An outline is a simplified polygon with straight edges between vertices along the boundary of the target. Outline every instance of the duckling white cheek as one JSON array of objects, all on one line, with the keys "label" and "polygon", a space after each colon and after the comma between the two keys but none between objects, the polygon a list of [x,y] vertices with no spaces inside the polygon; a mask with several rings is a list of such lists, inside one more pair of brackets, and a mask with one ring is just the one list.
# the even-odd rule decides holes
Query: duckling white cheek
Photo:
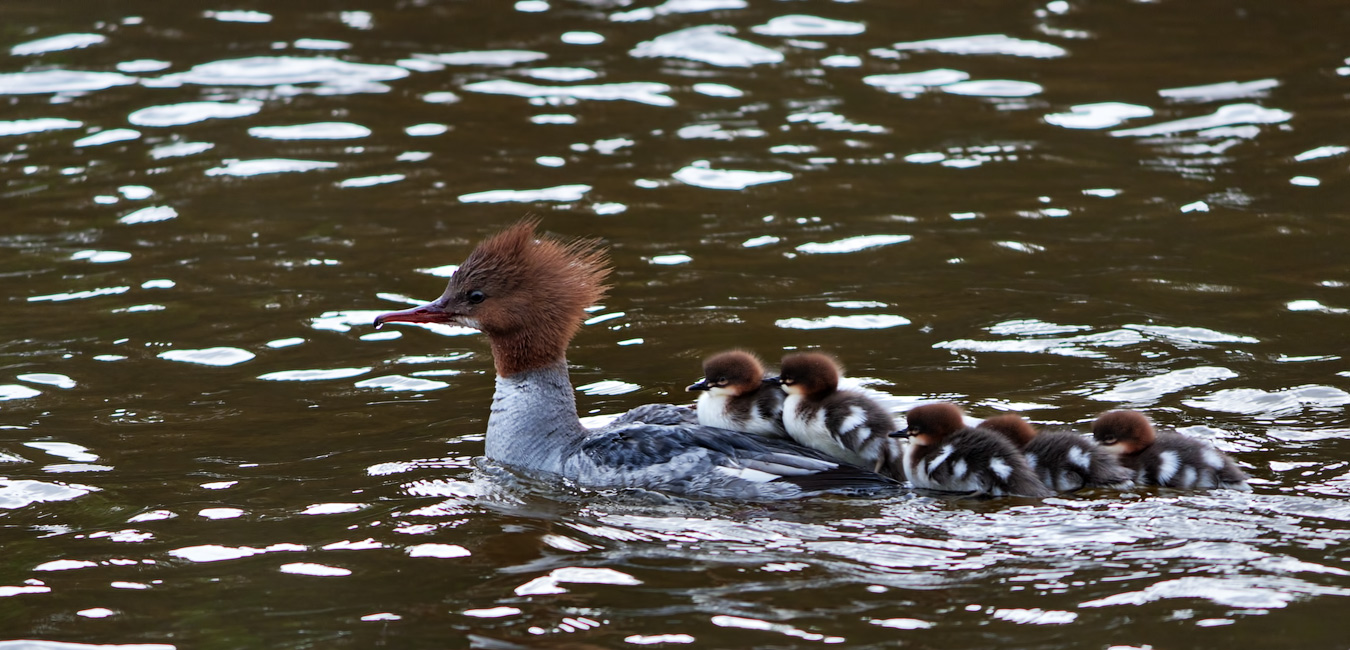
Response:
[{"label": "duckling white cheek", "polygon": [[1100,445],[1102,449],[1116,455],[1125,455],[1128,451],[1123,443],[1119,442],[1116,442],[1111,444],[1106,444]]}]

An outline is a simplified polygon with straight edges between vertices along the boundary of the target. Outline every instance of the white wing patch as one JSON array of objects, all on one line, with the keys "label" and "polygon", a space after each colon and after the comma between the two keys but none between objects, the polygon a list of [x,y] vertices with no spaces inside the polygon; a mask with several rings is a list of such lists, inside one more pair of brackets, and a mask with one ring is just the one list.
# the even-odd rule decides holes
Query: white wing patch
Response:
[{"label": "white wing patch", "polygon": [[1178,478],[1176,482],[1176,487],[1187,488],[1191,488],[1196,487],[1197,477],[1197,473],[1194,467],[1188,465],[1181,468],[1178,474]]},{"label": "white wing patch", "polygon": [[1068,462],[1072,465],[1077,467],[1085,471],[1089,470],[1090,462],[1090,455],[1080,447],[1075,446],[1070,448],[1068,455]]},{"label": "white wing patch", "polygon": [[854,406],[850,408],[849,415],[843,419],[839,426],[839,431],[841,434],[851,431],[864,424],[867,420],[866,414],[860,407]]},{"label": "white wing patch", "polygon": [[1168,450],[1159,454],[1158,459],[1157,482],[1161,485],[1168,486],[1176,475],[1181,466],[1179,454],[1175,451]]},{"label": "white wing patch", "polygon": [[935,455],[928,461],[927,465],[930,467],[935,467],[943,463],[951,456],[955,449],[949,444],[941,447],[936,455]]},{"label": "white wing patch", "polygon": [[867,462],[856,453],[843,446],[827,426],[825,409],[808,409],[804,414],[798,407],[802,399],[796,395],[792,395],[784,403],[784,425],[791,438],[800,444],[820,451],[845,462],[861,466]]},{"label": "white wing patch", "polygon": [[966,478],[968,470],[968,465],[965,459],[959,459],[954,462],[952,478],[955,481],[960,481]]},{"label": "white wing patch", "polygon": [[990,467],[993,472],[1002,479],[1006,481],[1012,473],[1013,469],[1006,461],[1001,458],[995,458],[990,461]]},{"label": "white wing patch", "polygon": [[1206,448],[1202,454],[1203,463],[1216,470],[1221,470],[1224,466],[1224,461],[1220,453],[1216,450],[1212,448]]},{"label": "white wing patch", "polygon": [[1025,459],[1032,470],[1037,470],[1038,466],[1039,459],[1035,453],[1025,454]]}]

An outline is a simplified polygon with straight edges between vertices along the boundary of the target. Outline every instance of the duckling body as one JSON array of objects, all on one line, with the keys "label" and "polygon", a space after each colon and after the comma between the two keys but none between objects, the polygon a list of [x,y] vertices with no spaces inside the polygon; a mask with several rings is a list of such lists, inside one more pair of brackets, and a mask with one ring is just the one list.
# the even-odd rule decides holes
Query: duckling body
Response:
[{"label": "duckling body", "polygon": [[789,436],[798,443],[825,453],[844,462],[878,471],[888,468],[898,451],[888,435],[896,429],[894,421],[887,410],[862,392],[838,388],[840,371],[838,364],[826,354],[812,352],[786,355],[782,361],[779,380],[787,397],[783,405],[783,423]]},{"label": "duckling body", "polygon": [[1099,446],[1089,438],[1071,431],[1038,431],[1023,418],[1012,413],[985,419],[979,427],[1000,433],[1020,448],[1028,465],[1046,486],[1058,492],[1071,492],[1086,488],[1126,489],[1133,484],[1133,473],[1121,465],[1114,455]]},{"label": "duckling body", "polygon": [[907,429],[894,435],[909,438],[903,453],[903,466],[906,477],[914,487],[939,491],[960,493],[970,496],[1008,496],[1046,497],[1054,494],[1035,474],[1012,442],[996,432],[966,426],[959,408],[952,404],[940,403],[916,407],[907,414]]},{"label": "duckling body", "polygon": [[1204,489],[1221,488],[1250,491],[1246,474],[1233,460],[1206,441],[1171,431],[1157,431],[1147,417],[1137,411],[1119,410],[1104,412],[1093,424],[1093,435],[1100,445],[1118,456],[1122,465],[1134,472],[1134,479],[1138,484],[1184,489]]},{"label": "duckling body", "polygon": [[788,438],[782,415],[785,394],[780,390],[777,378],[767,377],[762,364],[753,354],[742,350],[730,350],[709,357],[704,363],[704,378],[688,387],[689,391],[701,391],[697,404],[697,417],[700,424],[775,438]]}]

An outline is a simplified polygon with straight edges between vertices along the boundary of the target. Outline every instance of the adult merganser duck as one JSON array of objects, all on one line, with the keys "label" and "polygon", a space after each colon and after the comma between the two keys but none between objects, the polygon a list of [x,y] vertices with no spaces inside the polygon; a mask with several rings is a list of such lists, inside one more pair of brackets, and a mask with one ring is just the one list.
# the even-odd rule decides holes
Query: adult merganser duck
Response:
[{"label": "adult merganser duck", "polygon": [[1045,486],[1028,465],[1024,457],[1009,440],[995,432],[966,426],[960,408],[948,402],[918,406],[908,412],[906,429],[891,436],[910,438],[903,455],[904,473],[914,487],[965,494],[969,496],[994,496],[1015,495],[1033,497],[1051,496],[1055,493]]},{"label": "adult merganser duck", "polygon": [[978,427],[1002,434],[1021,450],[1029,466],[1047,487],[1060,492],[1071,492],[1085,488],[1099,488],[1125,489],[1133,484],[1133,473],[1121,465],[1115,456],[1088,438],[1073,431],[1038,431],[1022,417],[1014,414],[1005,414],[985,419]]},{"label": "adult merganser duck", "polygon": [[[700,498],[779,499],[829,492],[871,492],[893,488],[893,480],[837,462],[785,440],[773,440],[685,422],[671,408],[651,407],[624,416],[604,428],[586,429],[579,421],[565,357],[566,348],[584,318],[586,308],[602,299],[609,270],[606,254],[593,240],[562,241],[536,235],[534,220],[525,220],[480,243],[453,274],[443,295],[427,305],[379,315],[374,325],[396,322],[453,324],[477,329],[488,337],[497,373],[495,394],[486,431],[485,456],[519,472],[555,475],[589,488],[639,488]],[[648,414],[663,424],[644,421]]]},{"label": "adult merganser duck", "polygon": [[785,394],[779,388],[779,380],[775,377],[766,377],[763,365],[757,357],[745,350],[730,350],[709,357],[703,362],[704,378],[688,387],[688,391],[703,391],[697,401],[698,422],[703,425],[778,438],[788,437],[781,418]]},{"label": "adult merganser duck", "polygon": [[799,443],[823,452],[837,459],[876,471],[888,468],[892,459],[898,456],[898,450],[888,436],[896,430],[894,420],[886,409],[861,392],[838,388],[840,368],[836,361],[826,354],[814,352],[788,354],[781,361],[779,381],[787,397],[783,405],[783,422],[789,436]]},{"label": "adult merganser duck", "polygon": [[1122,465],[1134,472],[1135,480],[1138,484],[1187,489],[1226,488],[1250,492],[1246,474],[1229,457],[1213,447],[1208,441],[1189,437],[1173,431],[1156,431],[1148,418],[1136,410],[1115,410],[1101,414],[1093,424],[1093,436],[1101,446],[1117,455]]}]

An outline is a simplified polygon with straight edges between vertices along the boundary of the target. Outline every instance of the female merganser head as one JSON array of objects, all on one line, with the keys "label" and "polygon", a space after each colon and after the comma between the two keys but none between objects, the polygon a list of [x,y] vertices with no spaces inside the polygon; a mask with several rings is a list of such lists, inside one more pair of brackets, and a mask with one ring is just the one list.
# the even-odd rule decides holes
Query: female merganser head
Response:
[{"label": "female merganser head", "polygon": [[978,427],[999,433],[1020,448],[1028,465],[1047,487],[1059,492],[1071,492],[1085,488],[1099,488],[1126,489],[1132,485],[1132,473],[1121,465],[1114,455],[1082,435],[1068,430],[1039,432],[1025,419],[1015,414],[1004,414],[985,419]]},{"label": "female merganser head", "polygon": [[1223,488],[1250,491],[1246,475],[1231,458],[1216,449],[1207,441],[1191,437],[1172,431],[1157,431],[1145,415],[1134,410],[1115,410],[1101,414],[1093,424],[1093,436],[1103,448],[1117,455],[1122,465],[1134,472],[1134,479],[1137,484],[1187,489]]},{"label": "female merganser head", "polygon": [[478,329],[488,337],[497,372],[496,388],[487,428],[484,453],[489,460],[538,476],[554,475],[590,488],[641,488],[704,498],[777,499],[829,492],[871,492],[894,489],[894,480],[838,463],[826,456],[786,441],[745,435],[689,422],[675,407],[640,407],[600,429],[586,429],[579,421],[564,350],[584,319],[585,309],[604,296],[608,268],[605,253],[591,240],[562,241],[536,235],[534,220],[525,220],[480,243],[452,276],[442,297],[424,306],[380,315],[374,322],[449,323]]},{"label": "female merganser head", "polygon": [[374,323],[377,328],[388,322],[439,323],[458,325],[483,331],[490,341],[498,375],[503,377],[549,365],[564,357],[565,350],[584,319],[585,309],[603,298],[608,287],[604,283],[610,271],[605,252],[595,240],[579,239],[567,242],[535,237],[535,221],[526,220],[479,244],[452,276],[442,297],[424,306],[379,315]]},{"label": "female merganser head", "polygon": [[818,352],[791,353],[782,359],[779,380],[787,397],[783,406],[783,422],[789,436],[799,443],[826,453],[837,459],[876,471],[892,471],[891,460],[898,457],[898,447],[888,437],[895,429],[894,421],[888,411],[862,392],[837,388],[842,369],[832,357]]},{"label": "female merganser head", "polygon": [[1053,494],[1034,473],[1016,447],[1002,435],[989,430],[966,427],[961,409],[950,402],[918,406],[907,413],[907,429],[892,435],[910,438],[903,452],[903,465],[906,476],[915,487],[974,496],[992,496],[1015,495],[1035,497],[1049,496]]},{"label": "female merganser head", "polygon": [[779,380],[774,377],[766,377],[762,363],[755,355],[743,350],[730,350],[709,357],[703,362],[704,378],[689,386],[686,390],[702,392],[697,401],[698,420],[701,424],[742,432],[783,438],[787,435],[782,422],[782,406],[785,396],[778,388]]}]

